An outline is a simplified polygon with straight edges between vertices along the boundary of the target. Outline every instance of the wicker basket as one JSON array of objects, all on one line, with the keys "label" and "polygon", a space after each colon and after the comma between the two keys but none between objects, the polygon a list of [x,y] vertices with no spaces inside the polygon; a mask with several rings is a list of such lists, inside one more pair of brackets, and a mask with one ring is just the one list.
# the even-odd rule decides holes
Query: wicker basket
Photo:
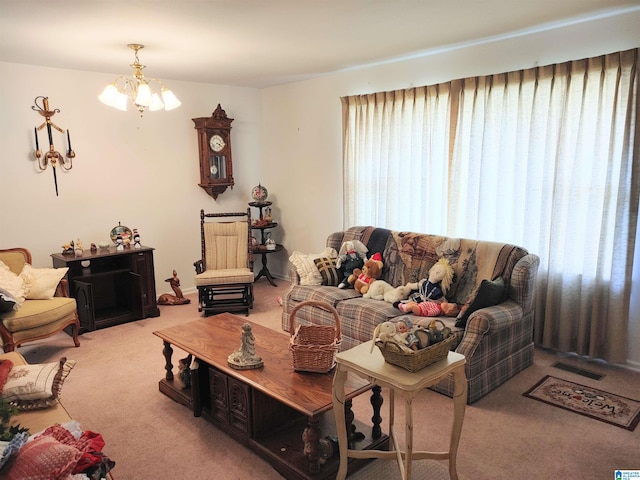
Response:
[{"label": "wicker basket", "polygon": [[[297,305],[291,312],[289,316],[290,330],[291,335],[289,345],[293,358],[293,367],[295,371],[301,371],[321,373],[328,373],[335,365],[335,355],[341,343],[340,319],[336,310],[329,303],[312,301],[304,301]],[[332,313],[336,326],[312,325],[299,325],[295,329],[295,315],[297,311],[305,306],[321,308]]]},{"label": "wicker basket", "polygon": [[386,362],[395,365],[399,366],[411,372],[416,372],[429,365],[446,358],[451,346],[455,340],[455,334],[451,333],[447,338],[437,343],[422,349],[415,351],[407,352],[402,350],[396,343],[388,341],[384,342],[377,340],[375,343],[380,350]]}]

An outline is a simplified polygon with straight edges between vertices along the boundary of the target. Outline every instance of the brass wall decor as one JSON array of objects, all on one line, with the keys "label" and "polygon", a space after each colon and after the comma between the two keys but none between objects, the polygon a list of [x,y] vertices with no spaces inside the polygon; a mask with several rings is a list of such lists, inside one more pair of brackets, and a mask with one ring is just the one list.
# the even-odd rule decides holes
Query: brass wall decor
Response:
[{"label": "brass wall decor", "polygon": [[[61,111],[58,109],[50,109],[47,96],[39,96],[34,99],[34,104],[31,108],[39,113],[45,118],[45,122],[39,126],[34,128],[35,142],[36,149],[34,155],[37,159],[40,170],[45,170],[49,164],[52,166],[56,195],[58,197],[58,189],[56,167],[58,163],[67,171],[72,169],[73,165],[72,161],[75,157],[75,153],[72,148],[70,138],[70,134],[68,128],[66,131],[68,149],[65,156],[56,151],[53,142],[52,127],[64,134],[64,130],[50,120],[55,114]],[[38,131],[43,129],[46,125],[49,144],[49,149],[43,154],[39,146]],[[37,102],[41,100],[41,105]]]}]

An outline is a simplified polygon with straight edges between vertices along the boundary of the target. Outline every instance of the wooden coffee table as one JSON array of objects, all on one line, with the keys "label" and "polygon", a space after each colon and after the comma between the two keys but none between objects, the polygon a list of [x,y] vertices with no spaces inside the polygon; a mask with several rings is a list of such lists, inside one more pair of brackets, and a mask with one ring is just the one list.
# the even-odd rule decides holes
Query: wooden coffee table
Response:
[{"label": "wooden coffee table", "polygon": [[[339,464],[338,454],[327,459],[327,437],[336,438],[332,391],[333,371],[325,374],[294,371],[291,354],[288,349],[289,336],[227,313],[224,313],[153,332],[163,340],[166,374],[159,384],[160,391],[174,400],[191,408],[195,416],[202,415],[235,439],[256,451],[287,479],[323,479],[335,478]],[[345,415],[350,449],[370,449],[383,450],[388,448],[389,437],[381,432],[380,408],[382,404],[381,389],[360,378],[355,377],[347,380],[345,387]],[[244,323],[250,323],[255,338],[256,352],[264,361],[264,367],[251,370],[237,370],[227,365],[227,357],[241,345],[241,328]],[[174,379],[172,360],[174,346],[197,359],[198,367],[191,371],[191,388],[184,389],[181,381]],[[351,399],[372,389],[373,425],[365,425],[355,419],[351,407]],[[353,458],[349,464],[349,472],[356,470],[367,461]]]}]

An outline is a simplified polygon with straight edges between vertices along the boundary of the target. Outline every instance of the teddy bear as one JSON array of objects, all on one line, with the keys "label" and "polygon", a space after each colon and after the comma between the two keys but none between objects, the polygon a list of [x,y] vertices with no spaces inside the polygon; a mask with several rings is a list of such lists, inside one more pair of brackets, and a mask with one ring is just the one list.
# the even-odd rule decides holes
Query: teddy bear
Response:
[{"label": "teddy bear", "polygon": [[370,259],[366,261],[361,270],[359,269],[355,269],[348,279],[349,283],[353,285],[354,289],[359,293],[363,295],[367,293],[371,283],[375,280],[379,279],[382,273],[383,264],[381,254],[376,252]]},{"label": "teddy bear", "polygon": [[340,249],[336,262],[336,267],[339,271],[343,280],[336,286],[341,289],[348,288],[352,286],[348,281],[349,276],[351,275],[356,268],[361,269],[367,260],[366,254],[368,251],[367,247],[359,240],[351,240],[343,243]]},{"label": "teddy bear", "polygon": [[445,295],[452,283],[454,274],[453,269],[449,263],[445,258],[441,258],[431,268],[427,279],[423,279],[417,284],[418,290],[415,294],[410,296],[409,301],[405,302],[398,302],[396,305],[399,310],[404,313],[412,313],[417,316],[429,317],[443,315],[451,316],[457,314],[458,310],[458,306],[454,303],[450,303],[446,300]]}]

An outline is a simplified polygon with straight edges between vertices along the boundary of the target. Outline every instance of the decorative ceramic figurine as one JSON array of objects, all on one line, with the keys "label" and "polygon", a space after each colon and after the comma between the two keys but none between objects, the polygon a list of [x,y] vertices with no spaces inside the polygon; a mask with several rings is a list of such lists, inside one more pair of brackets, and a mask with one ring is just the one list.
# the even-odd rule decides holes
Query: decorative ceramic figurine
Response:
[{"label": "decorative ceramic figurine", "polygon": [[133,230],[133,234],[134,248],[139,249],[141,248],[141,245],[140,236],[137,229],[135,227]]},{"label": "decorative ceramic figurine", "polygon": [[251,326],[249,323],[245,323],[242,327],[242,340],[241,347],[228,356],[228,364],[233,368],[240,370],[260,368],[263,364],[262,358],[256,355],[255,344],[255,339],[252,332]]},{"label": "decorative ceramic figurine", "polygon": [[268,232],[266,235],[267,239],[265,242],[266,249],[269,250],[275,250],[276,248],[276,243],[271,237],[271,232]]},{"label": "decorative ceramic figurine", "polygon": [[117,233],[116,242],[116,251],[122,251],[124,250],[123,241],[122,235],[118,234]]},{"label": "decorative ceramic figurine", "polygon": [[83,245],[80,239],[79,238],[75,246],[74,252],[76,257],[83,256]]},{"label": "decorative ceramic figurine", "polygon": [[265,202],[268,196],[268,192],[266,188],[260,184],[252,188],[251,195],[253,199],[253,200],[259,203],[261,203]]}]

